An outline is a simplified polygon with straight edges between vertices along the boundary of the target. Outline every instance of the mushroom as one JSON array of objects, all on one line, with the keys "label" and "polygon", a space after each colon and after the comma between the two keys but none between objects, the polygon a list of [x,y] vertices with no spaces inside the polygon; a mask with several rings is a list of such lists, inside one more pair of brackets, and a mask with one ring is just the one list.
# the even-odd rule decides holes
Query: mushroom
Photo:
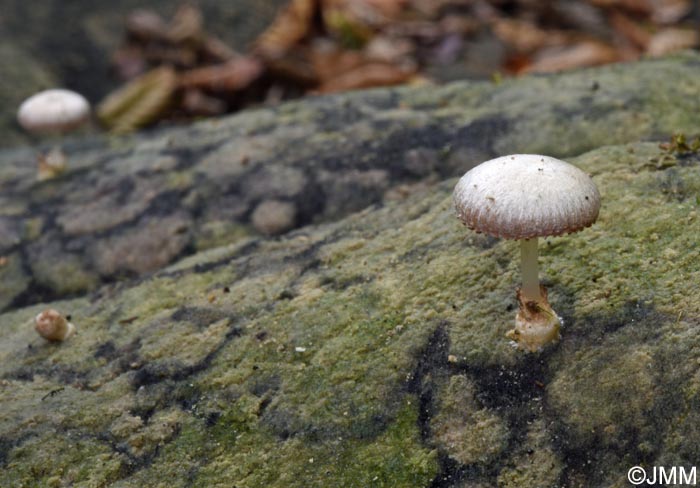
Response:
[{"label": "mushroom", "polygon": [[[30,97],[21,104],[17,114],[19,124],[27,131],[34,134],[57,134],[62,135],[80,127],[89,119],[90,111],[90,106],[87,100],[80,94],[64,89],[50,89],[38,93]],[[39,156],[39,180],[54,178],[65,170],[66,158],[60,148],[56,147],[47,154]]]},{"label": "mushroom", "polygon": [[559,339],[561,321],[549,304],[545,287],[538,282],[538,237],[555,236],[576,232],[593,224],[597,218],[600,206],[600,195],[595,184],[587,174],[566,162],[543,155],[519,154],[500,157],[483,163],[468,171],[458,182],[453,193],[453,201],[458,217],[470,229],[497,237],[520,240],[522,285],[516,292],[519,306],[514,329],[507,334],[520,348],[533,352]]},{"label": "mushroom", "polygon": [[75,332],[75,326],[62,315],[54,309],[48,309],[36,315],[35,322],[35,329],[40,336],[51,342],[62,342]]}]

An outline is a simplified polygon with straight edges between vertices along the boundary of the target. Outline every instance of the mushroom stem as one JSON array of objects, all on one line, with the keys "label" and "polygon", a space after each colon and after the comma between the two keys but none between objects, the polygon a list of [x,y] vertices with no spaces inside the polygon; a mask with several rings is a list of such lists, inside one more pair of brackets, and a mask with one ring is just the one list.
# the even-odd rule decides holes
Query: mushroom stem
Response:
[{"label": "mushroom stem", "polygon": [[520,240],[521,254],[522,291],[523,295],[529,299],[537,302],[541,301],[541,295],[538,274],[538,237]]},{"label": "mushroom stem", "polygon": [[67,164],[67,158],[65,154],[59,146],[54,146],[49,152],[38,156],[38,170],[37,177],[39,181],[43,181],[55,178],[65,172]]}]

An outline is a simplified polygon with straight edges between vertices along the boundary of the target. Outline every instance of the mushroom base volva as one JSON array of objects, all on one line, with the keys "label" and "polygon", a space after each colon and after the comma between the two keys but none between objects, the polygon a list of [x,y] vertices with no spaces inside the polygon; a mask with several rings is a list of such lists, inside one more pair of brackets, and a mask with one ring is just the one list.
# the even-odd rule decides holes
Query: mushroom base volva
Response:
[{"label": "mushroom base volva", "polygon": [[531,352],[537,351],[548,344],[558,341],[560,337],[561,321],[548,303],[546,288],[540,284],[540,299],[536,301],[528,298],[518,289],[516,294],[520,309],[516,315],[515,328],[506,333],[507,337],[515,341],[520,348]]}]

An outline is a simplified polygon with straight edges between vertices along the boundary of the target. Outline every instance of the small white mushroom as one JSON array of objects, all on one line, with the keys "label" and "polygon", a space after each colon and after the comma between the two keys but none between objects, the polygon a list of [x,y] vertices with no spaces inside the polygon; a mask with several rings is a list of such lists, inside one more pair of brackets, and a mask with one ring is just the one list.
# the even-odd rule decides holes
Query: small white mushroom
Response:
[{"label": "small white mushroom", "polygon": [[560,321],[548,303],[546,289],[538,283],[538,237],[555,236],[576,232],[591,225],[597,218],[600,207],[600,195],[595,184],[587,174],[574,166],[551,157],[538,155],[510,155],[497,158],[478,165],[463,176],[455,187],[453,199],[458,216],[468,228],[497,237],[521,240],[521,269],[523,277],[522,287],[517,292],[520,308],[516,318],[516,327],[507,335],[523,349],[534,351],[549,343],[559,339]]},{"label": "small white mushroom", "polygon": [[66,340],[75,330],[75,326],[62,315],[54,309],[48,309],[36,315],[35,322],[35,329],[40,336],[49,341],[54,342],[60,342]]},{"label": "small white mushroom", "polygon": [[21,105],[17,114],[19,124],[29,132],[37,134],[63,134],[79,127],[88,120],[90,112],[90,106],[87,100],[80,94],[64,89],[50,89],[38,93],[25,100]]},{"label": "small white mushroom", "polygon": [[[50,89],[33,95],[23,102],[18,110],[17,117],[19,124],[27,131],[34,134],[64,134],[78,128],[88,120],[90,115],[90,106],[88,101],[80,94],[64,89]],[[58,146],[45,155],[39,155],[39,180],[54,178],[65,170],[67,159]]]}]

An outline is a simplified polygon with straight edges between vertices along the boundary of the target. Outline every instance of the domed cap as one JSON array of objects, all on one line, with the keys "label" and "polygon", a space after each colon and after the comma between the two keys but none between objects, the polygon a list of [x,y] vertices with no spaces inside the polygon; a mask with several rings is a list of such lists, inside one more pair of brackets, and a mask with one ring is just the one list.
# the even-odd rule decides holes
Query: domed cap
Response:
[{"label": "domed cap", "polygon": [[88,101],[78,93],[63,89],[51,89],[36,94],[30,97],[22,103],[18,111],[17,116],[20,125],[26,130],[33,133],[52,132],[64,132],[76,128],[86,121],[90,112],[90,107]]},{"label": "domed cap", "polygon": [[566,162],[546,156],[536,155],[508,155],[482,163],[466,173],[459,181],[454,190],[453,199],[458,216],[469,229],[499,237],[514,239],[527,239],[543,236],[555,236],[578,231],[591,225],[597,218],[600,206],[600,195],[595,184],[587,174]]}]

